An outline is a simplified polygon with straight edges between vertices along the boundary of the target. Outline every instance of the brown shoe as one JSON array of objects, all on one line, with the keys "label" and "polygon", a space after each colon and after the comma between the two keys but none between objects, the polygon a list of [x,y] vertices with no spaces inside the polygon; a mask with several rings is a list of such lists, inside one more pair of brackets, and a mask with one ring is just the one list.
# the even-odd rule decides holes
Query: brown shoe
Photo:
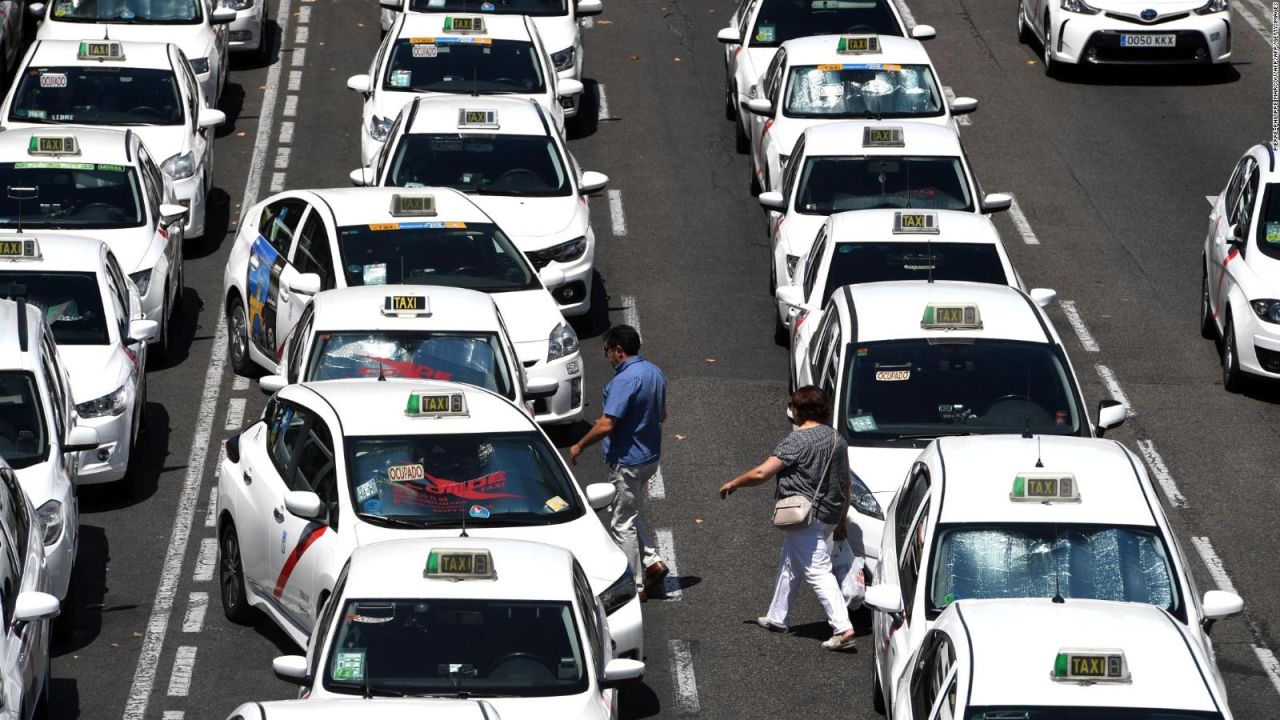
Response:
[{"label": "brown shoe", "polygon": [[658,561],[645,568],[644,575],[644,585],[646,589],[650,589],[660,587],[663,580],[669,573],[669,568],[663,561]]}]

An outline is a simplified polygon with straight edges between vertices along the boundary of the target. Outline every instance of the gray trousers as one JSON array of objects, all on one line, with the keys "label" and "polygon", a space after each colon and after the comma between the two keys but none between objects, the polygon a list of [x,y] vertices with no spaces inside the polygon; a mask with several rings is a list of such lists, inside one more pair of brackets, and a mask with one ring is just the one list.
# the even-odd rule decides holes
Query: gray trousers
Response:
[{"label": "gray trousers", "polygon": [[661,560],[640,514],[643,501],[646,496],[645,485],[658,469],[658,462],[634,466],[608,465],[609,479],[617,490],[608,527],[609,533],[627,556],[638,589],[644,586],[644,568]]}]

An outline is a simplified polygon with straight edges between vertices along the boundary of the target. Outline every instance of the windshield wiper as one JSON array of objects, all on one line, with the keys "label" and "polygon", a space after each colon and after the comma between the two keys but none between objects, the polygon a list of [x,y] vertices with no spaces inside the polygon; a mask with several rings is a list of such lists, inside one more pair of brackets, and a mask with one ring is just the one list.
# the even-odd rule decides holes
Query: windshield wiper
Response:
[{"label": "windshield wiper", "polygon": [[389,525],[418,529],[429,526],[422,522],[407,520],[401,517],[393,516],[386,516],[367,513],[360,513],[361,517],[375,521],[375,523],[385,523]]},{"label": "windshield wiper", "polygon": [[408,697],[421,698],[438,698],[473,699],[491,699],[525,697],[520,695],[482,692],[462,690],[457,691],[426,693],[409,695]]},{"label": "windshield wiper", "polygon": [[949,436],[965,436],[974,435],[975,433],[971,431],[939,431],[936,432],[906,435],[901,435],[891,438],[887,438],[888,441],[907,440],[930,439]]}]

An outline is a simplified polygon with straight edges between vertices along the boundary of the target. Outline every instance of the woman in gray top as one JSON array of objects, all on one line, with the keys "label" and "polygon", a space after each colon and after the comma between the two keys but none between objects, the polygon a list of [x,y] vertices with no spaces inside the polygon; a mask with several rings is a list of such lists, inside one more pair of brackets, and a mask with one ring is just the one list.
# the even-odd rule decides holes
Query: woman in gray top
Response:
[{"label": "woman in gray top", "polygon": [[779,632],[787,630],[789,609],[795,598],[802,577],[813,587],[833,629],[833,636],[821,644],[828,650],[844,650],[854,647],[854,633],[839,585],[833,573],[828,544],[832,539],[843,540],[845,535],[844,521],[850,501],[849,469],[846,443],[831,426],[824,424],[831,417],[832,405],[826,393],[814,386],[798,388],[792,396],[787,413],[796,428],[779,443],[764,462],[721,486],[720,495],[724,500],[738,488],[759,485],[777,477],[777,499],[800,495],[812,499],[817,488],[813,519],[808,526],[786,531],[773,599],[768,614],[756,620],[761,627]]}]

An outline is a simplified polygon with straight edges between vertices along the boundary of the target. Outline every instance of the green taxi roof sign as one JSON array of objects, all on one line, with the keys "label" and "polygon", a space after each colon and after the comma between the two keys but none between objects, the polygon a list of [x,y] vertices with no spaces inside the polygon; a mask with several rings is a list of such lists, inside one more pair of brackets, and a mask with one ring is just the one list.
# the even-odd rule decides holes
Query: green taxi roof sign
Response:
[{"label": "green taxi roof sign", "polygon": [[895,213],[893,230],[893,234],[939,234],[938,216],[936,212],[926,211],[908,211],[899,211]]},{"label": "green taxi roof sign", "polygon": [[880,43],[878,35],[846,35],[839,38],[837,46],[837,54],[871,54],[880,52]]},{"label": "green taxi roof sign", "polygon": [[500,129],[497,110],[465,109],[459,109],[457,128],[462,129]]},{"label": "green taxi roof sign", "polygon": [[446,16],[443,25],[443,31],[461,34],[482,34],[486,33],[485,21],[482,16]]},{"label": "green taxi roof sign", "polygon": [[0,239],[0,260],[11,261],[27,261],[40,260],[42,256],[38,240],[34,238],[11,238]]},{"label": "green taxi roof sign", "polygon": [[864,127],[862,147],[905,147],[904,131],[902,126],[880,126],[878,127]]},{"label": "green taxi roof sign", "polygon": [[397,295],[386,296],[381,310],[383,315],[392,316],[427,316],[431,314],[429,299],[426,295]]},{"label": "green taxi roof sign", "polygon": [[1061,649],[1056,656],[1051,676],[1053,680],[1063,682],[1074,682],[1086,685],[1100,682],[1113,683],[1127,683],[1131,681],[1129,670],[1124,652],[1117,649]]},{"label": "green taxi roof sign", "polygon": [[1010,494],[1010,501],[1047,503],[1060,502],[1080,502],[1081,498],[1076,480],[1071,473],[1054,473],[1038,471],[1020,473],[1015,477]]},{"label": "green taxi roof sign", "polygon": [[458,581],[484,579],[496,579],[496,571],[494,567],[491,554],[488,549],[457,549],[435,548],[430,551],[423,574],[425,578]]},{"label": "green taxi roof sign", "polygon": [[415,391],[410,394],[406,406],[405,414],[414,417],[465,417],[469,415],[464,392],[447,392]]},{"label": "green taxi roof sign", "polygon": [[983,327],[978,306],[972,303],[930,303],[926,306],[921,322],[922,329],[937,330],[980,329]]},{"label": "green taxi roof sign", "polygon": [[122,43],[117,40],[84,40],[79,43],[77,56],[78,60],[119,61],[126,60]]},{"label": "green taxi roof sign", "polygon": [[416,216],[436,216],[436,211],[434,194],[402,194],[398,193],[392,196],[390,214],[397,217]]},{"label": "green taxi roof sign", "polygon": [[80,151],[77,138],[73,136],[59,136],[33,135],[30,139],[28,146],[28,155],[51,155],[55,156],[66,155],[79,155]]}]

